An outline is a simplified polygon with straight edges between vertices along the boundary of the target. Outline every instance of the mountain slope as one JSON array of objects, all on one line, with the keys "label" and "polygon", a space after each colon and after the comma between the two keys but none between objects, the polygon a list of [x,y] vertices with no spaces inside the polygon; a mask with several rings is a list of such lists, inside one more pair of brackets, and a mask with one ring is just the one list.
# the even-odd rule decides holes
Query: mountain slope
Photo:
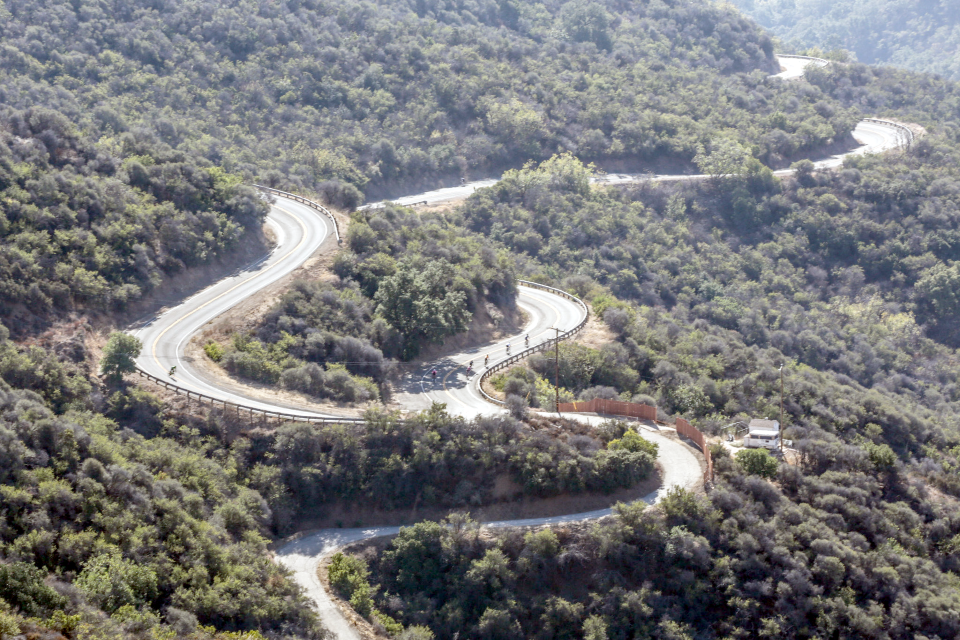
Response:
[{"label": "mountain slope", "polygon": [[[633,4],[619,0],[522,3],[511,0],[475,2],[327,1],[206,3],[196,0],[149,0],[63,3],[52,0],[5,0],[8,17],[0,25],[0,101],[23,108],[39,102],[62,111],[103,144],[113,144],[125,131],[146,129],[162,142],[252,179],[326,193],[330,201],[348,205],[357,201],[357,192],[341,183],[379,194],[497,170],[568,149],[588,158],[637,167],[666,159],[686,164],[714,131],[728,131],[774,161],[786,152],[808,151],[849,132],[853,124],[843,113],[817,108],[817,96],[796,96],[784,87],[772,87],[757,95],[758,84],[775,66],[770,38],[733,10],[677,0]],[[780,126],[790,143],[774,146],[763,136]]]},{"label": "mountain slope", "polygon": [[789,47],[818,47],[824,50],[845,49],[854,53],[859,61],[872,64],[888,64],[937,74],[954,79],[960,79],[960,4],[947,0],[731,0],[735,5],[783,40]]}]

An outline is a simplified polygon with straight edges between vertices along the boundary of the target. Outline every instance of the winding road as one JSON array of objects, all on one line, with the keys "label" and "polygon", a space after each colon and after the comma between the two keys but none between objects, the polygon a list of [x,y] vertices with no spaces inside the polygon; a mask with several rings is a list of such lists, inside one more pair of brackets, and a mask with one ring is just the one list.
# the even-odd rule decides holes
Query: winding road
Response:
[{"label": "winding road", "polygon": [[[247,298],[288,275],[315,254],[333,230],[331,221],[316,209],[284,197],[277,197],[266,221],[277,237],[276,248],[268,255],[201,291],[177,306],[130,329],[145,345],[136,365],[147,374],[176,383],[181,388],[224,401],[266,411],[277,411],[306,418],[333,418],[337,417],[281,402],[241,396],[199,373],[185,356],[186,344],[202,327]],[[434,401],[445,402],[451,412],[469,417],[499,409],[483,400],[476,387],[486,354],[492,365],[508,357],[507,342],[514,353],[524,348],[524,334],[529,334],[531,346],[554,336],[554,326],[566,332],[584,320],[584,310],[572,300],[540,290],[521,286],[518,302],[530,318],[522,334],[433,362],[408,376],[408,382],[396,397],[406,409],[423,409]],[[360,637],[337,609],[317,579],[316,568],[322,557],[349,542],[398,532],[396,527],[381,528],[320,530],[289,543],[277,551],[278,560],[288,567],[318,606],[322,620],[337,638],[354,639]],[[643,499],[652,504],[670,487],[693,487],[701,478],[700,463],[689,446],[655,432],[644,432],[644,436],[658,442],[665,481],[660,489]],[[909,133],[897,124],[873,120],[860,123],[852,134],[862,146],[848,153],[815,161],[818,169],[839,167],[845,157],[885,151],[902,147]],[[496,184],[495,178],[396,199],[399,204],[437,203],[465,198],[476,189]],[[610,514],[609,509],[554,518],[486,523],[490,527],[552,524],[598,518]],[[708,176],[688,175],[612,174],[595,178],[598,183],[617,184],[654,179],[663,181],[701,179]],[[808,64],[826,64],[814,59],[780,57],[783,72],[774,77],[788,80],[799,78]],[[175,376],[167,376],[172,366],[177,368]],[[472,361],[474,366],[468,375],[466,364]],[[431,373],[435,367],[438,373],[435,381]],[[372,203],[366,207],[378,207],[384,203]],[[787,176],[789,169],[775,173]],[[598,419],[584,416],[582,420],[591,421]]]}]

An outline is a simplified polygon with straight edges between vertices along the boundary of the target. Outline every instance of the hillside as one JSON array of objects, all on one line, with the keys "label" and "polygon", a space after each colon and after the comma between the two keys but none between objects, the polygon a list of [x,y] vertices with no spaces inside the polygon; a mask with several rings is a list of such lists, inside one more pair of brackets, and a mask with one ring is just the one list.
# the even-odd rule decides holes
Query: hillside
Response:
[{"label": "hillside", "polygon": [[[256,180],[313,195],[350,212],[350,228],[322,280],[297,282],[264,313],[204,352],[233,375],[335,402],[388,401],[396,371],[484,315],[514,311],[518,276],[570,289],[592,305],[594,346],[564,344],[560,350],[561,398],[613,398],[651,403],[716,437],[731,423],[778,413],[779,365],[784,364],[784,424],[793,449],[785,459],[715,448],[716,480],[701,491],[672,490],[656,508],[625,504],[605,523],[547,532],[480,534],[465,515],[404,530],[395,540],[341,559],[334,586],[364,616],[401,638],[717,638],[724,637],[955,638],[960,632],[960,173],[960,84],[908,71],[848,64],[812,70],[801,83],[769,79],[776,66],[770,36],[726,5],[683,0],[418,1],[0,0],[0,635],[218,640],[319,640],[327,636],[300,588],[271,557],[271,543],[317,523],[363,527],[342,514],[377,512],[393,522],[511,500],[612,494],[654,477],[657,446],[617,421],[592,426],[531,415],[527,408],[551,409],[550,361],[534,356],[491,381],[508,397],[510,412],[464,420],[439,405],[404,415],[374,407],[363,424],[286,424],[168,393],[161,399],[121,375],[97,375],[98,331],[164,285],[206,266],[223,267],[246,241],[257,241],[268,204],[247,185]],[[850,159],[837,171],[815,172],[804,157],[852,145],[850,131],[866,115],[921,122],[930,133],[906,152]],[[362,199],[502,172],[503,180],[456,205],[430,211],[393,205],[356,210]],[[601,169],[714,174],[710,179],[603,187],[589,181]],[[793,165],[795,174],[778,179],[770,169]]]},{"label": "hillside", "polygon": [[653,3],[561,1],[535,3],[485,0],[464,5],[448,0],[420,4],[401,0],[203,3],[198,0],[66,3],[55,0],[4,0],[0,30],[0,102],[23,109],[38,103],[61,112],[98,143],[114,149],[128,132],[143,132],[181,152],[205,160],[247,179],[322,194],[334,204],[351,205],[359,200],[358,188],[371,196],[492,173],[568,150],[590,159],[636,168],[671,161],[682,167],[696,154],[696,145],[717,131],[730,131],[774,163],[842,137],[854,126],[850,118],[776,85],[757,91],[765,74],[775,69],[770,38],[733,10],[680,0]]},{"label": "hillside", "polygon": [[801,49],[815,47],[823,51],[842,49],[852,52],[861,63],[891,65],[937,74],[955,80],[960,78],[960,6],[949,0],[731,0],[733,4],[781,39],[791,52]]},{"label": "hillside", "polygon": [[3,109],[0,114],[0,294],[3,298],[0,319],[22,335],[74,310],[113,313],[123,311],[171,276],[229,255],[246,235],[256,235],[268,209],[251,188],[242,186],[240,178],[138,133],[127,133],[113,145],[96,144],[62,113],[38,106],[22,111]]}]

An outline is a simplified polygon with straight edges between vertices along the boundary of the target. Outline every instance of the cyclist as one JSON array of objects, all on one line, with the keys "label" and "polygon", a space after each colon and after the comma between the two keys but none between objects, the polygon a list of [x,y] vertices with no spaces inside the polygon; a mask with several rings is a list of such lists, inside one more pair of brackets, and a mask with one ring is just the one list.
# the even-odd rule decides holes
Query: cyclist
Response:
[{"label": "cyclist", "polygon": [[472,360],[468,363],[467,372],[468,373],[472,372],[473,368],[473,362]]},{"label": "cyclist", "polygon": [[433,380],[436,380],[437,375],[437,371],[438,370],[434,369],[432,371],[432,376]]},{"label": "cyclist", "polygon": [[169,375],[172,376],[176,373],[177,366],[172,366],[169,372]]},{"label": "cyclist", "polygon": [[525,337],[525,345],[528,346],[529,346],[529,334],[526,334]]},{"label": "cyclist", "polygon": [[509,353],[510,351],[510,343],[507,343],[506,346],[506,352]]},{"label": "cyclist", "polygon": [[488,365],[489,358],[489,354],[487,354],[486,356],[485,354],[484,365],[486,368]]}]

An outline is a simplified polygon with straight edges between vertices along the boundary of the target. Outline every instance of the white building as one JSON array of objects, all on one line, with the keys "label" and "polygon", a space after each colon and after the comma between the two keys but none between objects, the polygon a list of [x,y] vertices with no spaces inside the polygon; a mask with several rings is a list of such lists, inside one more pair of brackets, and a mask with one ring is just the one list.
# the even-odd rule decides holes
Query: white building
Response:
[{"label": "white building", "polygon": [[778,421],[765,419],[752,419],[748,426],[748,433],[744,436],[743,443],[744,447],[757,448],[778,449],[780,446],[780,425]]}]

